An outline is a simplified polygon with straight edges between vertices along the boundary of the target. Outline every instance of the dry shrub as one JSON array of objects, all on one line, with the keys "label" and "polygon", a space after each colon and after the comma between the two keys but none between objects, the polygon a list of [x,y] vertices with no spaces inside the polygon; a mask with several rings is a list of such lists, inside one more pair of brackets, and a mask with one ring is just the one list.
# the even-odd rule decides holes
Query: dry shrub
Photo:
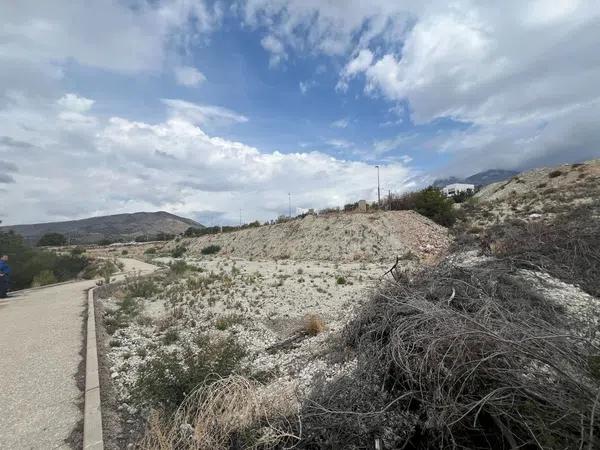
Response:
[{"label": "dry shrub", "polygon": [[398,448],[426,449],[437,448],[594,448],[600,433],[598,418],[600,384],[590,365],[600,350],[590,342],[562,328],[561,308],[550,303],[522,284],[505,261],[487,265],[465,268],[444,265],[419,275],[411,285],[392,283],[382,287],[381,291],[346,329],[347,343],[357,350],[359,364],[355,372],[319,386],[303,406],[303,448],[372,448],[376,439],[385,449]]},{"label": "dry shrub", "polygon": [[303,319],[303,324],[302,331],[311,336],[315,336],[319,334],[324,331],[325,331],[326,327],[325,323],[319,315],[315,314],[307,314]]},{"label": "dry shrub", "polygon": [[523,221],[492,227],[484,239],[484,248],[495,256],[507,259],[516,266],[546,272],[566,282],[580,285],[586,292],[600,297],[600,231],[599,220],[600,201],[595,204],[577,208],[567,215],[559,217],[550,225],[540,222],[528,223]]},{"label": "dry shrub", "polygon": [[178,449],[201,450],[215,450],[235,448],[276,448],[281,442],[298,440],[288,431],[292,428],[285,418],[297,416],[297,399],[291,386],[283,384],[272,386],[267,389],[261,384],[239,376],[230,376],[197,390],[191,394],[171,418],[164,418],[157,411],[152,414],[144,437],[137,447],[150,450],[173,450]]}]

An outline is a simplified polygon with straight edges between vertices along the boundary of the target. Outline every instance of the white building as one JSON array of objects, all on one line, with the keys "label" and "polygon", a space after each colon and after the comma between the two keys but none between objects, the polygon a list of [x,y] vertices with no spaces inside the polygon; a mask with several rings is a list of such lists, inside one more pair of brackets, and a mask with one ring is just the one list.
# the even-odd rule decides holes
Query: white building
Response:
[{"label": "white building", "polygon": [[442,191],[445,195],[449,197],[457,195],[463,193],[471,193],[475,192],[475,185],[471,184],[455,183],[447,186],[442,189]]}]

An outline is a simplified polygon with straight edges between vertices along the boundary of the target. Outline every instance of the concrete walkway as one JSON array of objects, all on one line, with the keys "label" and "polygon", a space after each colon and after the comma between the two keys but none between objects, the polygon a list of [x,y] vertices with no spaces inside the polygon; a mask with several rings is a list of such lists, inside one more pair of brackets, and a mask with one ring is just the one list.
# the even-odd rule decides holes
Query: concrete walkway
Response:
[{"label": "concrete walkway", "polygon": [[[86,301],[85,291],[95,286],[95,280],[77,282],[17,293],[7,300],[0,300],[0,449],[47,449],[70,448],[65,441],[83,417],[78,405],[82,402],[83,393],[77,385],[75,377],[82,359],[81,353],[83,338],[82,331],[85,318],[84,312]],[[125,272],[138,271],[146,273],[156,270],[155,266],[131,259],[121,259],[125,264]]]}]

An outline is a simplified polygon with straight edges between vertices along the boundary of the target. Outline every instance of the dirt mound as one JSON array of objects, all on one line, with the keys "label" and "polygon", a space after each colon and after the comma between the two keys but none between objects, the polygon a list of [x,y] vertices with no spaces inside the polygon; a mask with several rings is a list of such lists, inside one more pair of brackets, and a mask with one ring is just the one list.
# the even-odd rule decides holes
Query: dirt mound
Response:
[{"label": "dirt mound", "polygon": [[248,229],[236,232],[185,239],[178,244],[172,243],[172,247],[182,244],[188,248],[188,254],[199,255],[202,249],[210,245],[217,245],[221,247],[220,254],[244,258],[312,260],[328,260],[340,262],[389,260],[395,256],[407,256],[411,254],[425,261],[431,261],[447,251],[450,241],[447,229],[412,211],[393,211],[365,214],[338,214],[323,216],[310,216],[284,223]]}]

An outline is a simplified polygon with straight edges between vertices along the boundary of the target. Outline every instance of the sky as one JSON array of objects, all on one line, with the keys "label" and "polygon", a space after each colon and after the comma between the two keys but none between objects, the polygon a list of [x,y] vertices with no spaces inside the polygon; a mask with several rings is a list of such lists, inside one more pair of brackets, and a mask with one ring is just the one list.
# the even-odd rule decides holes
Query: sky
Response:
[{"label": "sky", "polygon": [[290,196],[293,214],[377,197],[377,169],[379,165],[382,192],[400,192],[420,188],[439,176],[467,176],[486,169],[526,169],[600,157],[600,3],[590,0],[507,0],[501,3],[484,1],[337,0],[108,0],[0,1],[0,220],[5,224],[47,222],[129,212],[166,210],[211,225],[239,222],[272,219],[287,213]]}]

